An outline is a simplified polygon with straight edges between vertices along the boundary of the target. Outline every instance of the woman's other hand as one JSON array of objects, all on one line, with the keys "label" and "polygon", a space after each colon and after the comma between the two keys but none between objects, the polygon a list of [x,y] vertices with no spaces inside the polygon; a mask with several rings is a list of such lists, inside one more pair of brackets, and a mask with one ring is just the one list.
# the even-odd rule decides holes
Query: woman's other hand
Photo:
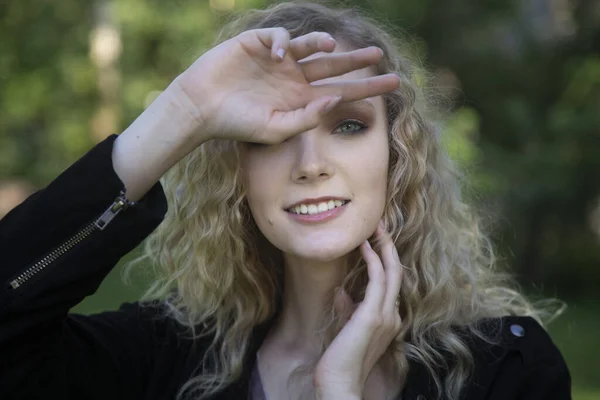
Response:
[{"label": "woman's other hand", "polygon": [[318,52],[333,53],[336,43],[328,33],[315,32],[290,40],[289,32],[282,28],[269,28],[247,31],[215,47],[203,55],[173,82],[175,95],[183,97],[182,103],[189,107],[189,113],[198,120],[197,144],[210,139],[226,139],[269,144],[278,143],[300,132],[312,129],[318,125],[320,116],[340,101],[351,101],[383,94],[398,88],[399,76],[391,74],[333,84],[311,85],[315,81],[340,75],[376,64],[381,60],[382,51],[375,47],[346,52],[339,52],[302,60]]},{"label": "woman's other hand", "polygon": [[374,366],[400,331],[401,319],[398,310],[398,298],[402,280],[402,266],[392,239],[380,223],[375,234],[381,244],[381,257],[373,250],[367,240],[360,246],[363,257],[367,263],[369,281],[363,301],[355,306],[347,294],[341,291],[336,294],[335,306],[338,311],[349,316],[348,321],[325,352],[316,367],[314,380],[318,399],[362,398],[365,383]]}]

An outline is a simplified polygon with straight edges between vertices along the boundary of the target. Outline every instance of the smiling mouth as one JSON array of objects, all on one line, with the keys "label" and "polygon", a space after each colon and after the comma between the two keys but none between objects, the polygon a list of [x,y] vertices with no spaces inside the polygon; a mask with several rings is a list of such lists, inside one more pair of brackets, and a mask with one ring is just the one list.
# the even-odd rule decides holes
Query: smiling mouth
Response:
[{"label": "smiling mouth", "polygon": [[322,202],[315,204],[303,204],[292,207],[284,210],[292,214],[303,215],[316,215],[320,213],[326,212],[345,205],[351,201],[349,200],[330,200],[326,202]]}]

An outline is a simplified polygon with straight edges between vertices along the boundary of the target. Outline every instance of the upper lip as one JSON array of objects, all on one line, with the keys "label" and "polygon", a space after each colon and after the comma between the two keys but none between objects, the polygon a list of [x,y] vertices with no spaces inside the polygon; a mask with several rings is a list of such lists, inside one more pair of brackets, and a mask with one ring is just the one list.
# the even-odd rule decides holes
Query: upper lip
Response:
[{"label": "upper lip", "polygon": [[323,196],[325,197],[313,198],[307,198],[285,207],[286,210],[302,204],[314,204],[331,200],[349,201],[349,199],[341,197],[329,196]]}]

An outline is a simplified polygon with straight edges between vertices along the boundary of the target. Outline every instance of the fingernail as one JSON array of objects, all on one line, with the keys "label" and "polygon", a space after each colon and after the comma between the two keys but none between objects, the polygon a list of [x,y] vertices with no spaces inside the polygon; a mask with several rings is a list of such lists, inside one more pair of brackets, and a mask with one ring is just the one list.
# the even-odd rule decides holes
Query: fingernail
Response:
[{"label": "fingernail", "polygon": [[381,220],[380,219],[379,226],[382,230],[385,230],[385,227],[384,222],[385,221]]},{"label": "fingernail", "polygon": [[285,50],[283,48],[279,48],[276,53],[278,57],[282,60],[283,59],[285,54]]},{"label": "fingernail", "polygon": [[367,248],[372,250],[372,248],[368,240],[366,240],[365,243],[367,247]]}]

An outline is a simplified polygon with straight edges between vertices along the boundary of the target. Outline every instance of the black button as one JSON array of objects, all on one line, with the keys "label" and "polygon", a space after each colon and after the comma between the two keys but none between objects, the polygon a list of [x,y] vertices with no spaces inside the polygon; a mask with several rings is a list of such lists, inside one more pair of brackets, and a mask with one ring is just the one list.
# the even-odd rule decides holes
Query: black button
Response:
[{"label": "black button", "polygon": [[521,337],[525,336],[525,330],[521,325],[517,324],[514,324],[510,326],[510,330],[513,335],[517,337]]}]

